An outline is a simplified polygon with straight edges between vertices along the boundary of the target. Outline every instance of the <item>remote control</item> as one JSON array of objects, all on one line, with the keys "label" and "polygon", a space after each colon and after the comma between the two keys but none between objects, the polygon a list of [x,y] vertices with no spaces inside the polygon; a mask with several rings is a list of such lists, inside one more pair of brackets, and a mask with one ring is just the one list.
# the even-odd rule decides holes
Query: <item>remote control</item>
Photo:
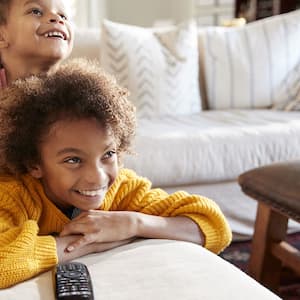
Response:
[{"label": "remote control", "polygon": [[90,275],[87,266],[82,263],[76,262],[69,262],[67,263],[61,263],[57,264],[53,271],[55,287],[56,297],[57,300],[94,300],[92,285]]}]

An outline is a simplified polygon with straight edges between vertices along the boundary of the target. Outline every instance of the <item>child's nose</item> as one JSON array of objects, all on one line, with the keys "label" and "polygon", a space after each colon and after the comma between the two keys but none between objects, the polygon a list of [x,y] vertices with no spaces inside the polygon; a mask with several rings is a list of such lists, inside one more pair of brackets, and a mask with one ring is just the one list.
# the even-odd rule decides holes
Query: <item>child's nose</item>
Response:
[{"label": "child's nose", "polygon": [[64,19],[60,16],[56,14],[51,14],[50,19],[49,17],[49,22],[52,23],[57,23],[64,24]]},{"label": "child's nose", "polygon": [[108,175],[106,171],[103,167],[104,166],[94,166],[88,168],[85,173],[85,179],[87,183],[99,186],[102,186],[107,184],[109,180]]}]

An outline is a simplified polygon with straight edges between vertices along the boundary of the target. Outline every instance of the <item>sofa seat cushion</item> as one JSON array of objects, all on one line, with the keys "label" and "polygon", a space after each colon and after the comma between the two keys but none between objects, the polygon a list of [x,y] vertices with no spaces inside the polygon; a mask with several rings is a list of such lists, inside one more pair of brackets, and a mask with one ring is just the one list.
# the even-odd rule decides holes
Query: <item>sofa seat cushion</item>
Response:
[{"label": "sofa seat cushion", "polygon": [[277,161],[300,159],[300,112],[295,111],[291,112],[259,109],[255,110],[234,110],[204,111],[200,113],[187,116],[166,117],[154,118],[149,120],[139,119],[137,133],[134,147],[135,155],[126,156],[124,162],[126,167],[134,169],[137,173],[150,179],[154,186],[170,186],[197,183],[210,183],[237,179],[238,175],[250,169]]}]

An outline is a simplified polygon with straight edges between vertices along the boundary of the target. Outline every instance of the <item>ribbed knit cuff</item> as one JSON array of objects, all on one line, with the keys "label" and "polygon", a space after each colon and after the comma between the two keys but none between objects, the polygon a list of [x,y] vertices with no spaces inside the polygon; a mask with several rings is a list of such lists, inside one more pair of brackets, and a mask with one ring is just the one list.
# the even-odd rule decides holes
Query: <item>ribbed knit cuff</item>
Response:
[{"label": "ribbed knit cuff", "polygon": [[37,263],[37,269],[39,272],[47,270],[52,267],[58,263],[58,259],[57,255],[56,244],[55,238],[49,235],[45,236],[38,236],[35,251],[35,256]]},{"label": "ribbed knit cuff", "polygon": [[217,254],[221,252],[224,248],[228,246],[231,241],[232,236],[231,231],[227,224],[222,222],[222,220],[217,220],[213,223],[208,219],[204,216],[200,216],[197,214],[185,214],[185,216],[191,218],[195,222],[196,222],[205,236],[205,242],[204,247],[213,252]]}]

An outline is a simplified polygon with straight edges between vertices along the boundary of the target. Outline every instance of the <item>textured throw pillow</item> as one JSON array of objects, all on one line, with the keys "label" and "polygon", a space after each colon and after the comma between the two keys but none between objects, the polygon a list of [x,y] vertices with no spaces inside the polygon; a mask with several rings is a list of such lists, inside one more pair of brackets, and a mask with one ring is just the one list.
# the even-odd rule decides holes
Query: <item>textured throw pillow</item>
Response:
[{"label": "textured throw pillow", "polygon": [[286,111],[300,111],[300,90],[299,90],[294,99],[291,101],[287,103],[286,104],[282,109]]},{"label": "textured throw pillow", "polygon": [[289,73],[296,66],[300,59],[300,9],[290,13],[271,17],[250,23],[242,27],[227,28],[217,27],[202,28],[200,34],[200,46],[202,57],[204,57],[204,70],[206,82],[207,100],[209,108],[214,109],[241,108],[260,108],[272,106],[280,89],[282,83]]},{"label": "textured throw pillow", "polygon": [[139,118],[148,118],[165,115],[177,115],[197,113],[201,110],[201,103],[198,79],[199,73],[197,34],[197,29],[195,23],[191,22],[170,28],[161,29],[155,28],[145,28],[134,26],[121,24],[105,20],[102,27],[101,46],[101,63],[104,69],[115,76],[120,84],[128,88],[130,92],[130,98],[137,108],[137,114]]},{"label": "textured throw pillow", "polygon": [[294,110],[300,110],[300,60],[299,62],[293,70],[292,69],[286,78],[285,77],[280,87],[279,91],[275,96],[273,108],[274,109],[289,111]]}]

